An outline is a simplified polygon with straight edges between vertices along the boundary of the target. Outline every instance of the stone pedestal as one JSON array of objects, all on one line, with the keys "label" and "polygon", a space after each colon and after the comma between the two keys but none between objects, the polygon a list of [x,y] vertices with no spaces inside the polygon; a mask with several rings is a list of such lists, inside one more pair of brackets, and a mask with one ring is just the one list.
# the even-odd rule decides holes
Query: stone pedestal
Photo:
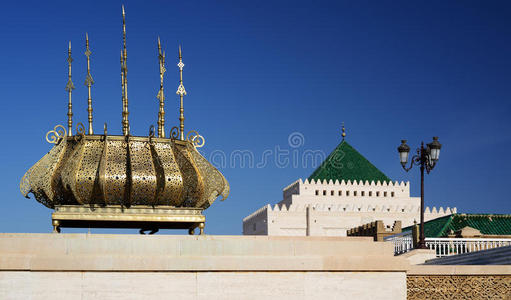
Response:
[{"label": "stone pedestal", "polygon": [[404,258],[394,257],[391,243],[373,242],[371,238],[359,237],[342,238],[330,237],[209,236],[128,235],[71,234],[0,234],[0,299],[76,299],[156,299],[160,298],[191,299],[406,299],[406,274],[409,264]]}]

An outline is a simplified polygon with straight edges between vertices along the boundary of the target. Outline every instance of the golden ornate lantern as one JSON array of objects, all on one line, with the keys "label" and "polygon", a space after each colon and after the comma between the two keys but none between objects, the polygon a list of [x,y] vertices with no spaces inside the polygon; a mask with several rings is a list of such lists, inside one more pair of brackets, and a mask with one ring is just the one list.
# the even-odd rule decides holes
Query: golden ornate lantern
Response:
[{"label": "golden ornate lantern", "polygon": [[152,126],[148,136],[131,136],[129,132],[127,87],[127,65],[125,16],[123,7],[123,48],[121,52],[122,112],[123,136],[107,135],[106,123],[103,134],[94,134],[92,127],[92,109],[91,86],[94,82],[90,72],[90,52],[88,36],[86,40],[87,72],[86,83],[88,89],[88,135],[83,124],[78,123],[76,134],[72,135],[72,91],[74,87],[71,78],[71,43],[68,50],[69,78],[66,88],[69,94],[68,113],[68,130],[59,124],[46,135],[46,140],[54,145],[52,149],[26,172],[21,181],[20,186],[21,193],[28,198],[29,192],[33,194],[36,200],[55,211],[52,216],[54,231],[59,232],[61,227],[80,227],[139,228],[143,231],[149,230],[153,233],[162,228],[189,229],[190,235],[197,226],[203,234],[205,218],[201,211],[207,208],[221,195],[225,200],[229,193],[229,184],[221,173],[196,150],[204,145],[204,138],[195,131],[184,134],[183,97],[186,93],[182,79],[183,64],[180,47],[179,58],[180,81],[177,93],[180,97],[180,126],[172,128],[170,136],[165,138],[164,121],[164,109],[163,76],[165,72],[165,53],[162,54],[160,40],[158,39],[161,84],[159,92],[158,137]]}]

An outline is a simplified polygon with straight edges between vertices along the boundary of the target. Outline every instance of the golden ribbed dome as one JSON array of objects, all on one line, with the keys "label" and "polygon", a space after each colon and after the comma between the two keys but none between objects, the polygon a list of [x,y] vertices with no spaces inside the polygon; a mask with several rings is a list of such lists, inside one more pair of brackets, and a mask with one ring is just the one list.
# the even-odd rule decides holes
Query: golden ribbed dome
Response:
[{"label": "golden ribbed dome", "polygon": [[55,146],[23,176],[21,183],[21,192],[25,197],[31,192],[38,201],[50,208],[61,205],[96,205],[100,206],[117,205],[128,207],[135,205],[185,207],[206,209],[220,195],[225,199],[229,193],[229,186],[223,175],[196,150],[197,135],[185,141],[169,138],[98,135],[79,134],[71,137],[67,136],[64,127],[58,126],[52,133],[51,140]]}]

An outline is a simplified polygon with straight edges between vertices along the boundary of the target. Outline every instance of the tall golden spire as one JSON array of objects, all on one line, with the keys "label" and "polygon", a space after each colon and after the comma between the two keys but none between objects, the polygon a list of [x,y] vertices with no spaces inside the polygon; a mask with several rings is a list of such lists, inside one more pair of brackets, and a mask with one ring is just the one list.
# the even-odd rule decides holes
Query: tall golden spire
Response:
[{"label": "tall golden spire", "polygon": [[67,112],[68,120],[68,136],[72,136],[72,124],[73,126],[72,118],[73,114],[72,109],[72,90],[75,89],[74,85],[72,81],[72,71],[71,64],[73,60],[71,56],[71,41],[69,41],[68,56],[67,60],[69,69],[68,74],[68,81],[66,85],[65,89],[68,93],[69,98],[68,107],[68,114]]},{"label": "tall golden spire", "polygon": [[129,135],[129,125],[128,114],[129,116],[128,107],[128,103],[127,80],[127,62],[126,39],[126,33],[125,18],[125,14],[124,5],[122,5],[123,30],[123,42],[122,65],[122,74],[123,96],[123,106],[122,117],[123,133],[125,136]]},{"label": "tall golden spire", "polygon": [[186,91],[183,85],[183,67],[185,66],[182,60],[181,46],[179,46],[179,61],[177,65],[179,67],[180,73],[180,81],[176,94],[180,95],[180,115],[179,119],[180,123],[180,140],[184,140],[184,119],[183,98],[185,94],[186,96]]},{"label": "tall golden spire", "polygon": [[91,91],[91,87],[94,83],[90,71],[90,56],[92,53],[89,48],[89,42],[88,35],[86,32],[86,49],[85,54],[87,57],[87,74],[85,82],[85,84],[88,88],[88,110],[87,108],[88,114],[88,134],[91,135],[93,134],[93,127],[92,110],[93,112],[92,106]]},{"label": "tall golden spire", "polygon": [[345,128],[344,123],[343,121],[342,123],[342,138],[343,142],[346,136]]},{"label": "tall golden spire", "polygon": [[120,52],[120,56],[121,72],[121,91],[122,109],[122,120],[121,124],[123,129],[123,134],[126,135],[126,133],[124,130],[124,120],[125,104],[124,97],[125,93],[124,86],[124,66],[123,51],[121,48]]},{"label": "tall golden spire", "polygon": [[160,78],[160,88],[157,97],[159,100],[158,126],[158,136],[163,138],[165,135],[165,131],[164,126],[165,122],[164,99],[165,101],[163,84],[164,74],[166,72],[165,65],[165,53],[162,54],[160,39],[158,36],[158,51]]}]

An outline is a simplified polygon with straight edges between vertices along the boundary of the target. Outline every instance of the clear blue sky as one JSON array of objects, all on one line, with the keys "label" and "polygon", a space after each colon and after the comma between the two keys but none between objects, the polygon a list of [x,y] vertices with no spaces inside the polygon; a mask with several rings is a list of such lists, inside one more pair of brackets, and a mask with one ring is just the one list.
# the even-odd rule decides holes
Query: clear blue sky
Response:
[{"label": "clear blue sky", "polygon": [[[206,157],[215,151],[223,151],[228,156],[236,150],[250,150],[258,162],[267,150],[322,150],[328,154],[340,141],[340,124],[346,122],[348,141],[393,180],[411,180],[412,195],[419,196],[418,169],[406,174],[400,167],[396,150],[401,138],[407,138],[412,148],[438,134],[443,147],[439,164],[426,179],[426,203],[430,206],[456,206],[460,212],[481,213],[511,213],[509,190],[511,163],[506,150],[511,149],[511,58],[511,4],[506,1],[259,1],[124,1],[127,15],[130,118],[133,135],[146,135],[150,124],[156,124],[158,106],[156,96],[159,85],[156,42],[158,34],[167,53],[167,129],[178,123],[178,98],[174,94],[178,81],[175,59],[179,42],[183,45],[185,86],[188,92],[185,101],[185,128],[198,130],[207,139],[203,152]],[[95,130],[101,132],[103,123],[108,121],[110,134],[121,134],[121,113],[119,52],[121,45],[121,1],[58,1],[7,1],[0,11],[0,57],[1,119],[0,232],[50,232],[50,210],[35,201],[21,197],[18,186],[23,173],[50,149],[43,137],[55,124],[66,124],[67,95],[64,89],[67,79],[67,42],[73,42],[73,77],[76,89],[73,95],[75,120],[86,123],[86,104],[84,40],[85,32],[89,33],[92,56],[93,93]],[[213,234],[241,234],[242,218],[266,204],[281,201],[283,188],[296,179],[308,177],[314,169],[312,165],[280,167],[271,159],[265,167],[253,168],[227,165],[221,169],[231,185],[231,194],[227,201],[214,203],[207,211],[207,232]],[[294,132],[300,132],[306,140],[300,148],[290,148],[287,137]]]}]

